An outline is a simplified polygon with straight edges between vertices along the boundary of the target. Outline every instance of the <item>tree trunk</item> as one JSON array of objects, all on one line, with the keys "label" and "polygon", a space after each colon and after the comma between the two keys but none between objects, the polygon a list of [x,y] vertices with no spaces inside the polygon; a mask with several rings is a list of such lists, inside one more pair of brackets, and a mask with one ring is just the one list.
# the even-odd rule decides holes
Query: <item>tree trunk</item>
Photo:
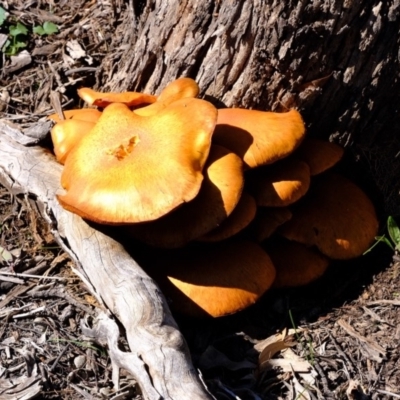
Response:
[{"label": "tree trunk", "polygon": [[201,95],[219,106],[236,106],[279,111],[291,108],[299,108],[307,123],[309,134],[329,139],[351,148],[356,158],[367,165],[369,173],[381,191],[386,212],[400,214],[399,190],[400,186],[396,173],[400,166],[400,120],[398,116],[400,101],[399,65],[400,61],[400,0],[394,0],[340,0],[303,0],[284,2],[273,0],[214,1],[176,0],[144,0],[133,2],[123,15],[123,21],[114,34],[109,55],[104,61],[98,77],[98,86],[105,90],[137,90],[156,93],[177,77],[186,76],[194,78],[200,85]]}]

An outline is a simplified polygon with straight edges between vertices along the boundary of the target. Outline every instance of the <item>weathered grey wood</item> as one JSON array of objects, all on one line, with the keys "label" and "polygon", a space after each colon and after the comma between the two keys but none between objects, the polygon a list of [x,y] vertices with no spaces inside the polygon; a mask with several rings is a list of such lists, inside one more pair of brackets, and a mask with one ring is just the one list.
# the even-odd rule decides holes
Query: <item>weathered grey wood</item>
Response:
[{"label": "weathered grey wood", "polygon": [[137,380],[146,399],[211,399],[192,365],[188,349],[183,337],[170,313],[164,297],[158,288],[119,243],[110,237],[92,228],[79,217],[66,211],[58,203],[54,195],[60,190],[59,182],[62,166],[57,163],[52,154],[40,147],[26,147],[9,138],[4,131],[0,130],[0,181],[4,184],[15,194],[22,193],[35,196],[53,232],[63,247],[77,263],[77,272],[86,283],[92,292],[124,326],[131,352],[129,355],[116,350],[116,325],[108,321],[108,325],[104,323],[105,313],[99,320],[100,327],[108,327],[102,330],[109,334],[108,343],[112,346],[110,354],[114,356],[113,363],[130,371]]},{"label": "weathered grey wood", "polygon": [[371,176],[381,190],[388,212],[400,214],[400,183],[396,172],[400,167],[400,134],[400,120],[398,116],[400,105],[400,28],[400,0],[292,0],[288,1],[268,0],[219,1],[209,0],[144,0],[131,2],[134,8],[125,10],[124,20],[113,36],[109,54],[104,61],[98,77],[98,86],[107,91],[133,89],[156,93],[177,77],[190,76],[199,83],[202,95],[215,100],[216,104],[268,110],[282,110],[293,107],[299,108],[305,118],[310,134],[331,139],[343,145],[350,146],[356,157],[368,165]]}]

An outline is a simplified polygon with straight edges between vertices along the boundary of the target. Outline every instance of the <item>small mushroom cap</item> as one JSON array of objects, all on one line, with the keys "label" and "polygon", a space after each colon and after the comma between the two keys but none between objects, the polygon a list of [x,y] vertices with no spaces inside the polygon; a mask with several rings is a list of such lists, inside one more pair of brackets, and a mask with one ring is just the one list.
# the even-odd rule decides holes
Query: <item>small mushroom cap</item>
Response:
[{"label": "small mushroom cap", "polygon": [[90,122],[96,123],[101,115],[101,111],[93,108],[84,108],[82,109],[76,109],[63,111],[64,119],[61,119],[57,113],[49,115],[48,118],[52,120],[57,123],[65,120],[74,119]]},{"label": "small mushroom cap", "polygon": [[153,220],[161,217],[180,205],[193,199],[199,191],[203,178],[202,171],[211,147],[211,137],[216,121],[217,113],[215,107],[203,100],[195,99],[184,99],[173,103],[157,115],[150,117],[143,117],[136,115],[124,104],[114,103],[105,108],[97,124],[71,151],[67,158],[61,179],[62,185],[68,193],[57,197],[64,208],[94,222],[109,224],[126,224]]},{"label": "small mushroom cap", "polygon": [[267,207],[283,207],[292,204],[305,195],[309,188],[310,184],[310,171],[308,166],[305,162],[295,159],[288,158],[269,166],[254,169],[247,172],[246,181],[248,190],[255,198],[257,205]]},{"label": "small mushroom cap", "polygon": [[80,98],[90,105],[101,107],[105,107],[113,103],[121,103],[126,105],[130,107],[135,107],[142,106],[153,103],[157,100],[156,96],[151,95],[138,92],[131,92],[113,93],[115,92],[106,93],[98,92],[90,88],[84,87],[77,90]]},{"label": "small mushroom cap", "polygon": [[216,317],[224,316],[242,310],[256,302],[271,286],[275,278],[275,269],[270,258],[262,248],[254,243],[246,241],[225,241],[210,245],[198,246],[152,255],[145,257],[141,263],[149,274],[155,278],[166,296],[171,302],[171,307],[177,311],[184,314],[197,317],[211,316]]},{"label": "small mushroom cap", "polygon": [[127,227],[128,234],[150,245],[163,248],[175,248],[184,246],[186,243],[203,235],[216,227],[233,212],[240,199],[244,184],[243,167],[242,160],[235,154],[220,146],[212,145],[203,173],[204,177],[199,193],[193,200],[185,204],[168,214],[152,222],[141,224],[137,224]]},{"label": "small mushroom cap", "polygon": [[329,265],[329,259],[318,252],[299,243],[285,240],[277,240],[265,247],[276,269],[276,278],[273,285],[274,288],[281,288],[302,286],[310,283],[321,277],[325,272]]},{"label": "small mushroom cap", "polygon": [[198,241],[207,242],[215,242],[227,239],[237,234],[249,225],[256,215],[257,208],[256,203],[253,197],[247,193],[243,192],[238,204],[230,215],[216,228],[197,239]]},{"label": "small mushroom cap", "polygon": [[350,259],[362,255],[369,247],[377,234],[378,228],[378,222],[373,204],[362,190],[346,178],[331,172],[320,176],[312,186],[309,192],[301,202],[292,209],[293,215],[292,219],[279,228],[279,233],[288,239],[302,243],[308,246],[317,246],[322,253],[333,259]]},{"label": "small mushroom cap", "polygon": [[134,112],[139,115],[146,116],[154,115],[155,114],[173,102],[185,98],[194,98],[198,96],[199,90],[198,84],[194,80],[190,78],[180,78],[170,83],[170,84],[165,87],[158,97],[157,101],[145,107],[137,108]]},{"label": "small mushroom cap", "polygon": [[252,239],[259,243],[270,237],[277,229],[280,226],[291,219],[292,215],[291,211],[288,208],[282,207],[273,208],[269,207],[258,207],[256,215],[254,219],[248,228],[248,231]]},{"label": "small mushroom cap", "polygon": [[94,127],[96,123],[94,122],[76,119],[67,119],[57,123],[51,130],[51,136],[56,157],[57,161],[62,164],[64,164],[68,155],[72,149],[81,139],[85,135]]},{"label": "small mushroom cap", "polygon": [[297,157],[307,163],[310,168],[310,174],[313,176],[321,173],[332,167],[339,162],[342,157],[344,152],[343,148],[333,143],[314,138],[305,138],[295,153]]},{"label": "small mushroom cap", "polygon": [[266,112],[236,108],[218,109],[218,122],[213,137],[213,143],[221,145],[231,150],[243,158],[246,167],[251,168],[269,164],[286,157],[296,149],[304,138],[305,132],[304,124],[300,114],[294,109],[284,113]]}]

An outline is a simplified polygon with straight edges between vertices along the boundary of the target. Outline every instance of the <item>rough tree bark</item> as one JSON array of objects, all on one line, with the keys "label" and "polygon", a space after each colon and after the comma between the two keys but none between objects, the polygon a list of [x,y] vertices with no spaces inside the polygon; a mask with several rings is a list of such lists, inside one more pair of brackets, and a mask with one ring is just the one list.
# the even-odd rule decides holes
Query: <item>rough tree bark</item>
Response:
[{"label": "rough tree bark", "polygon": [[[303,0],[284,2],[273,0],[213,1],[179,0],[131,0],[126,10],[122,10],[122,22],[114,34],[109,53],[98,73],[98,86],[105,90],[120,90],[133,89],[156,93],[176,77],[191,76],[199,83],[203,96],[220,105],[279,110],[297,107],[305,117],[310,134],[332,139],[350,147],[371,165],[370,171],[385,196],[387,209],[399,215],[398,184],[394,170],[400,163],[400,157],[395,157],[400,150],[398,109],[400,93],[399,70],[399,44],[400,0],[342,0]],[[113,364],[129,369],[136,377],[146,399],[203,399],[210,398],[192,366],[185,343],[165,303],[165,299],[154,284],[116,241],[84,223],[81,219],[61,209],[55,199],[58,183],[60,168],[44,150],[34,147],[26,148],[7,137],[5,128],[0,129],[0,177],[11,190],[35,196],[59,241],[77,262],[77,271],[92,291],[124,326],[132,353],[122,353],[117,346],[118,331],[107,314],[102,314],[93,327],[83,325],[84,332],[108,341]]]},{"label": "rough tree bark", "polygon": [[274,0],[213,1],[179,0],[143,0],[133,2],[123,15],[123,23],[118,27],[109,52],[98,75],[98,86],[106,90],[118,90],[135,89],[157,94],[169,81],[181,76],[190,76],[198,82],[204,96],[219,105],[244,107],[278,111],[293,107],[301,111],[307,123],[309,134],[328,138],[352,149],[355,155],[368,165],[370,175],[380,189],[387,212],[400,214],[399,182],[395,172],[400,166],[400,121],[398,114],[400,99],[400,32],[400,0],[300,0],[283,2]]}]

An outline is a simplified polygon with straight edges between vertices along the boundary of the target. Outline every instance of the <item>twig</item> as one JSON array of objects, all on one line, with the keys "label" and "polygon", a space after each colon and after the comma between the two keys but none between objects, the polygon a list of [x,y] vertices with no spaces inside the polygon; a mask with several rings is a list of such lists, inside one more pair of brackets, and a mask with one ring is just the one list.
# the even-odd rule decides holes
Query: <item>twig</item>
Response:
[{"label": "twig", "polygon": [[[328,334],[330,338],[330,339],[334,345],[339,355],[347,362],[350,372],[354,373],[355,369],[352,362],[346,354],[338,344],[335,339],[329,331]],[[350,379],[350,376],[349,377]]]},{"label": "twig", "polygon": [[70,345],[70,343],[67,343],[67,344],[60,353],[52,365],[49,370],[50,372],[54,372],[53,371],[57,365],[59,361],[69,347]]},{"label": "twig", "polygon": [[322,368],[319,364],[318,361],[318,357],[314,358],[314,362],[313,366],[317,372],[320,377],[321,385],[322,383],[323,393],[327,400],[334,400],[335,398],[334,394],[331,392],[328,386],[328,382],[325,374]]},{"label": "twig", "polygon": [[375,391],[381,394],[389,395],[390,396],[395,398],[399,398],[400,400],[400,394],[396,394],[385,390],[376,389]]},{"label": "twig", "polygon": [[39,307],[26,313],[15,315],[14,314],[13,319],[15,319],[24,318],[43,311],[46,309],[46,306],[42,306],[40,307]]},{"label": "twig", "polygon": [[61,281],[70,280],[76,280],[76,278],[69,278],[59,277],[47,276],[37,275],[22,273],[17,273],[4,271],[0,271],[0,275],[9,275],[17,277],[25,278],[44,279],[57,280]]},{"label": "twig", "polygon": [[386,300],[382,299],[384,300],[379,300],[373,301],[366,303],[367,306],[372,305],[380,305],[385,304],[389,305],[400,306],[400,301],[398,300]]},{"label": "twig", "polygon": [[82,304],[67,293],[66,293],[64,288],[59,288],[55,289],[51,289],[40,291],[32,291],[28,294],[34,297],[46,298],[49,297],[56,297],[61,298],[65,300],[69,303],[80,309],[86,313],[92,316],[96,315],[95,311],[88,307]]}]

